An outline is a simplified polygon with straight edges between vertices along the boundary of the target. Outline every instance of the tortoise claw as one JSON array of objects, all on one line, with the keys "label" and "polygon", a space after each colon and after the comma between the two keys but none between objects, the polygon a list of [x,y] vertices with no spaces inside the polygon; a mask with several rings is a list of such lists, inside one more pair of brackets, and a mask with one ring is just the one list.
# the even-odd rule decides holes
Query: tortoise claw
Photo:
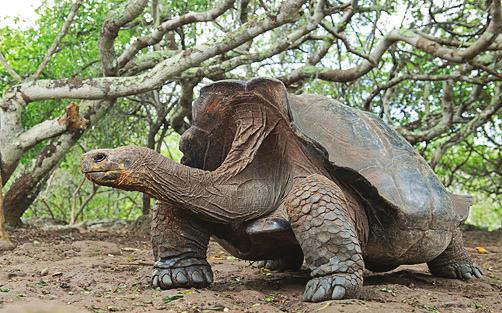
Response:
[{"label": "tortoise claw", "polygon": [[458,266],[455,268],[456,278],[467,280],[469,280],[473,278],[481,278],[483,275],[480,267],[473,263],[468,263]]},{"label": "tortoise claw", "polygon": [[330,276],[325,276],[313,278],[307,283],[304,294],[304,301],[313,302],[317,302],[329,300],[338,300],[355,296],[362,286],[362,279],[358,274],[350,273],[338,273]]},{"label": "tortoise claw", "polygon": [[479,266],[471,262],[467,262],[462,264],[456,263],[450,264],[445,266],[439,270],[435,269],[431,272],[437,276],[456,279],[469,280],[475,278],[480,278],[483,276],[483,272]]},{"label": "tortoise claw", "polygon": [[152,274],[152,286],[156,288],[166,289],[181,288],[203,288],[209,286],[213,281],[213,274],[209,265],[195,265],[181,268],[156,268]]},{"label": "tortoise claw", "polygon": [[291,260],[285,259],[274,259],[270,260],[258,261],[254,262],[253,266],[259,268],[264,268],[273,271],[283,272],[284,271],[298,271],[301,267],[303,259],[299,261],[295,260],[292,262]]}]

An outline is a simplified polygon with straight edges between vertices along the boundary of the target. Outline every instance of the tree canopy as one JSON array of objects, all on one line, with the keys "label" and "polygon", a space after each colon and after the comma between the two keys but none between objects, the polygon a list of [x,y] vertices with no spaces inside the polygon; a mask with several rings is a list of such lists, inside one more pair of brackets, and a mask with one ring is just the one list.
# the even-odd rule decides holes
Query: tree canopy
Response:
[{"label": "tree canopy", "polygon": [[338,99],[350,106],[375,113],[404,136],[420,152],[451,191],[474,194],[477,209],[471,217],[471,222],[491,228],[502,226],[501,177],[502,36],[502,20],[500,1],[408,0],[389,1],[261,0],[220,1],[133,0],[125,1],[59,0],[42,4],[35,25],[19,28],[14,21],[0,29],[0,87],[4,91],[0,103],[0,160],[6,221],[15,226],[29,207],[29,214],[46,214],[69,221],[85,218],[116,216],[132,218],[149,210],[150,198],[97,187],[83,180],[78,168],[81,153],[91,148],[134,144],[146,146],[178,159],[177,140],[191,122],[191,105],[201,86],[219,79],[248,79],[259,76],[273,77],[282,81],[292,93],[316,93]]}]

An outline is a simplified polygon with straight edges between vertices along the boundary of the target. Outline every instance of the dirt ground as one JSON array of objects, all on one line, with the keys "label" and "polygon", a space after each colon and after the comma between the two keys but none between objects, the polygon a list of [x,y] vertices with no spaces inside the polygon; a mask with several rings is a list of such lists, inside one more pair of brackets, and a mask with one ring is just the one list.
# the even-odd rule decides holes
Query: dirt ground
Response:
[{"label": "dirt ground", "polygon": [[[140,312],[358,312],[502,312],[502,232],[466,231],[465,236],[468,250],[485,271],[485,278],[469,282],[437,278],[429,275],[425,265],[401,267],[390,273],[378,274],[366,273],[362,299],[308,303],[301,302],[304,285],[308,279],[307,273],[279,273],[266,271],[251,266],[249,262],[238,260],[225,253],[215,242],[210,244],[209,259],[215,273],[215,282],[210,288],[199,290],[186,290],[180,289],[165,291],[153,289],[149,286],[152,258],[148,239],[130,235],[105,232],[80,232],[76,230],[54,231],[44,231],[33,229],[22,229],[14,232],[12,237],[18,246],[14,251],[0,254],[0,312],[113,312],[117,311]],[[486,253],[477,253],[476,247],[484,248]]]}]

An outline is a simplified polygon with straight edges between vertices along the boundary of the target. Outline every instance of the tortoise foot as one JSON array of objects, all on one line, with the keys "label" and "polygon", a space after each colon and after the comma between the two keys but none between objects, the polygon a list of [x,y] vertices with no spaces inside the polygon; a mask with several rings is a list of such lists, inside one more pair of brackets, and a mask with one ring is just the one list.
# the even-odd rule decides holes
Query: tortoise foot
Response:
[{"label": "tortoise foot", "polygon": [[444,266],[440,268],[431,268],[431,273],[436,276],[450,278],[468,280],[474,278],[480,278],[483,276],[483,272],[481,268],[477,265],[469,261],[461,263],[452,263]]},{"label": "tortoise foot", "polygon": [[174,268],[170,268],[162,267],[162,261],[158,261],[155,265],[155,269],[152,275],[152,285],[156,288],[158,287],[162,289],[183,288],[203,288],[209,286],[213,281],[213,274],[210,265],[200,265],[200,264]]},{"label": "tortoise foot", "polygon": [[281,272],[286,271],[299,271],[303,263],[303,254],[299,257],[291,257],[287,258],[275,259],[260,261],[255,262],[253,266],[260,268],[264,268],[273,271],[277,271]]},{"label": "tortoise foot", "polygon": [[286,271],[290,270],[295,271],[299,270],[299,267],[294,265],[295,264],[289,264],[286,260],[280,259],[272,259],[274,260],[269,260],[259,261],[255,262],[255,266],[259,268],[264,268],[273,271],[280,271],[278,272]]},{"label": "tortoise foot", "polygon": [[462,233],[457,229],[453,234],[451,242],[444,252],[435,259],[427,263],[431,273],[436,276],[450,278],[467,280],[473,278],[481,278],[483,275],[481,268],[472,261],[464,247],[462,237]]},{"label": "tortoise foot", "polygon": [[264,268],[273,271],[281,271],[285,270],[285,264],[283,260],[277,259],[275,260],[271,260],[257,261],[253,263],[253,266],[259,268]]},{"label": "tortoise foot", "polygon": [[356,297],[363,283],[363,279],[359,274],[349,273],[338,273],[329,276],[317,277],[310,280],[307,284],[304,293],[304,301],[311,302],[317,302],[329,300],[336,300]]}]

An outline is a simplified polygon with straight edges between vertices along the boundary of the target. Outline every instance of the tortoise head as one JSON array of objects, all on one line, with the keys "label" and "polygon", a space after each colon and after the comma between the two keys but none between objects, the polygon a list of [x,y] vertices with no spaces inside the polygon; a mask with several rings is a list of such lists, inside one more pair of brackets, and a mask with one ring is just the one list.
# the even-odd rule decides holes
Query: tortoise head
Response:
[{"label": "tortoise head", "polygon": [[128,190],[141,190],[146,186],[143,186],[144,180],[142,178],[145,173],[147,163],[154,160],[152,156],[153,151],[149,149],[139,147],[127,146],[114,149],[98,149],[90,151],[82,155],[81,162],[81,170],[88,179],[97,184],[107,186]]}]

